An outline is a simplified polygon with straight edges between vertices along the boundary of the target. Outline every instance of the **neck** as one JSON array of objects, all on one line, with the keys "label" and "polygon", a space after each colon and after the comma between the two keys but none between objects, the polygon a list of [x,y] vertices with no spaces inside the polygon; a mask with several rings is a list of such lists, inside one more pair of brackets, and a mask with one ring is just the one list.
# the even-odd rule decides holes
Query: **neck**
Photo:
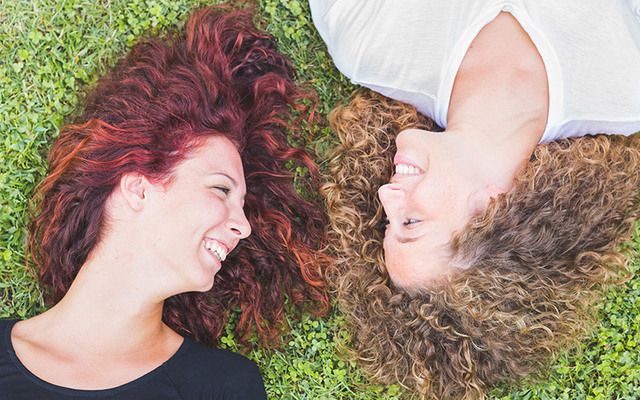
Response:
[{"label": "neck", "polygon": [[495,161],[511,159],[516,163],[528,159],[536,145],[540,142],[546,125],[548,110],[548,99],[545,75],[515,71],[503,71],[477,69],[461,73],[457,77],[448,112],[447,131],[460,133],[473,140],[486,152],[499,158]]},{"label": "neck", "polygon": [[479,190],[485,190],[492,196],[509,191],[517,174],[524,168],[537,144],[542,131],[523,124],[520,128],[505,126],[495,127],[464,123],[449,125],[446,132],[451,138],[459,143],[465,143],[467,158],[472,160],[475,170],[473,179],[480,185]]},{"label": "neck", "polygon": [[90,255],[62,300],[48,311],[37,317],[44,329],[41,334],[53,336],[54,340],[70,341],[80,353],[85,349],[99,349],[109,352],[126,354],[137,349],[148,348],[176,334],[162,322],[164,296],[149,291],[149,270],[143,267],[145,263],[129,249],[136,248],[130,244],[119,249],[107,240],[97,247]]},{"label": "neck", "polygon": [[453,132],[470,141],[477,150],[481,163],[477,166],[487,174],[488,180],[509,189],[516,174],[528,160],[543,134],[546,125],[549,105],[547,76],[543,60],[534,45],[515,19],[510,14],[502,13],[496,19],[482,29],[471,45],[461,64],[454,83],[448,112],[447,131]]}]

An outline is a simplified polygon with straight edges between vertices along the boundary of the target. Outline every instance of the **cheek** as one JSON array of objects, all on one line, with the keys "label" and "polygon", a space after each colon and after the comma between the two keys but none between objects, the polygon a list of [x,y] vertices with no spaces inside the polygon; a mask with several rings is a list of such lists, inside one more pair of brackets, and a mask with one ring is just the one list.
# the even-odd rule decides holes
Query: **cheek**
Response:
[{"label": "cheek", "polygon": [[422,180],[415,188],[410,197],[407,201],[408,205],[413,212],[417,212],[422,219],[431,219],[440,214],[442,210],[448,208],[448,197],[447,188],[443,186],[439,181],[430,177]]},{"label": "cheek", "polygon": [[198,213],[203,223],[206,223],[210,225],[218,225],[223,224],[228,215],[228,211],[227,208],[220,198],[213,198],[209,197],[203,202],[198,206]]},{"label": "cheek", "polygon": [[463,192],[460,190],[461,178],[456,172],[454,167],[443,169],[435,171],[430,175],[429,179],[422,182],[417,193],[419,197],[429,210],[438,214],[455,212],[465,200]]}]

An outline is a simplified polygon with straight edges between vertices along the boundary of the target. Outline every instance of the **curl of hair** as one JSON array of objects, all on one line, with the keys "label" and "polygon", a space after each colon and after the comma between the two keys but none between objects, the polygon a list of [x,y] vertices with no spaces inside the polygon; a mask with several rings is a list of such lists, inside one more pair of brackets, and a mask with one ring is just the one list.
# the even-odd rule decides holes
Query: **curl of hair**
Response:
[{"label": "curl of hair", "polygon": [[591,305],[599,299],[604,286],[629,278],[624,255],[618,245],[629,236],[640,214],[640,134],[630,137],[598,135],[538,145],[529,163],[516,178],[512,190],[493,201],[485,212],[472,220],[452,241],[455,258],[472,267],[454,275],[447,284],[410,294],[392,286],[383,264],[382,242],[384,234],[381,224],[382,210],[376,194],[377,188],[391,177],[395,135],[404,128],[417,127],[434,130],[433,122],[420,115],[411,107],[368,91],[357,94],[348,106],[332,111],[330,121],[341,142],[329,158],[328,181],[323,188],[331,218],[330,247],[336,256],[335,263],[326,271],[327,279],[346,317],[352,343],[348,355],[357,361],[373,379],[383,383],[399,383],[426,398],[451,399],[484,399],[487,388],[501,381],[515,383],[529,376],[540,374],[557,351],[575,343],[588,329],[594,317]]},{"label": "curl of hair", "polygon": [[293,176],[287,166],[305,166],[312,176],[308,189],[313,189],[319,181],[316,167],[307,152],[289,145],[287,135],[298,141],[305,141],[294,112],[302,118],[313,119],[313,109],[303,105],[313,99],[312,95],[296,86],[291,65],[287,58],[278,52],[274,38],[255,28],[250,12],[229,10],[225,7],[209,7],[193,12],[183,34],[174,33],[164,39],[153,37],[140,41],[87,95],[83,112],[61,131],[49,153],[49,174],[40,185],[34,201],[33,215],[29,230],[28,247],[48,303],[56,303],[64,296],[88,255],[99,241],[105,227],[105,202],[125,173],[137,172],[155,180],[170,180],[173,169],[203,138],[220,134],[235,143],[241,155],[247,184],[245,211],[253,232],[228,259],[216,278],[213,289],[205,293],[187,293],[172,297],[165,302],[163,319],[173,329],[202,343],[214,345],[223,331],[230,308],[239,308],[240,316],[235,330],[245,344],[250,333],[256,331],[263,344],[276,344],[283,319],[285,298],[296,307],[312,307],[320,315],[328,310],[328,299],[322,279],[321,267],[328,261],[317,253],[323,245],[326,217],[320,207],[299,195],[293,187]]}]

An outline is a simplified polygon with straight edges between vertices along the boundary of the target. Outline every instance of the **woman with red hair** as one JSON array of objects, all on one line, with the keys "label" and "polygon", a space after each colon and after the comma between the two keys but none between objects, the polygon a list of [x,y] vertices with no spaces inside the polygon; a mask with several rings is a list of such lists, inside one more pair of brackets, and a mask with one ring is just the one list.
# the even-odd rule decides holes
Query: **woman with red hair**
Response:
[{"label": "woman with red hair", "polygon": [[243,357],[223,350],[210,349],[222,332],[230,306],[240,310],[236,330],[242,343],[253,333],[265,344],[275,341],[286,298],[296,306],[312,305],[326,311],[328,301],[320,279],[320,267],[316,252],[321,245],[325,219],[319,208],[299,196],[292,186],[292,175],[284,165],[297,164],[316,172],[308,154],[287,144],[287,132],[297,135],[290,110],[306,111],[298,101],[307,97],[295,86],[290,62],[276,50],[273,38],[253,27],[250,14],[213,6],[193,13],[184,33],[141,41],[95,87],[85,101],[84,111],[62,130],[49,154],[49,174],[39,186],[27,246],[51,309],[26,321],[0,321],[0,392],[12,399],[74,399],[99,397],[113,399],[257,399],[267,397],[256,365]]}]

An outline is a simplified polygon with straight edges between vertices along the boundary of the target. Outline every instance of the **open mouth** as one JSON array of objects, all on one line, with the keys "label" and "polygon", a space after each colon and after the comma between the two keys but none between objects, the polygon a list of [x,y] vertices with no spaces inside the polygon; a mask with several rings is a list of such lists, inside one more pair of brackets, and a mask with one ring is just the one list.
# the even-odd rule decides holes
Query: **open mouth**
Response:
[{"label": "open mouth", "polygon": [[415,166],[407,164],[401,163],[395,165],[395,174],[400,175],[417,175],[421,173],[422,173],[421,169]]},{"label": "open mouth", "polygon": [[203,242],[203,247],[211,253],[215,255],[221,262],[225,261],[228,253],[226,247],[222,244],[214,240],[209,239],[205,239]]}]

